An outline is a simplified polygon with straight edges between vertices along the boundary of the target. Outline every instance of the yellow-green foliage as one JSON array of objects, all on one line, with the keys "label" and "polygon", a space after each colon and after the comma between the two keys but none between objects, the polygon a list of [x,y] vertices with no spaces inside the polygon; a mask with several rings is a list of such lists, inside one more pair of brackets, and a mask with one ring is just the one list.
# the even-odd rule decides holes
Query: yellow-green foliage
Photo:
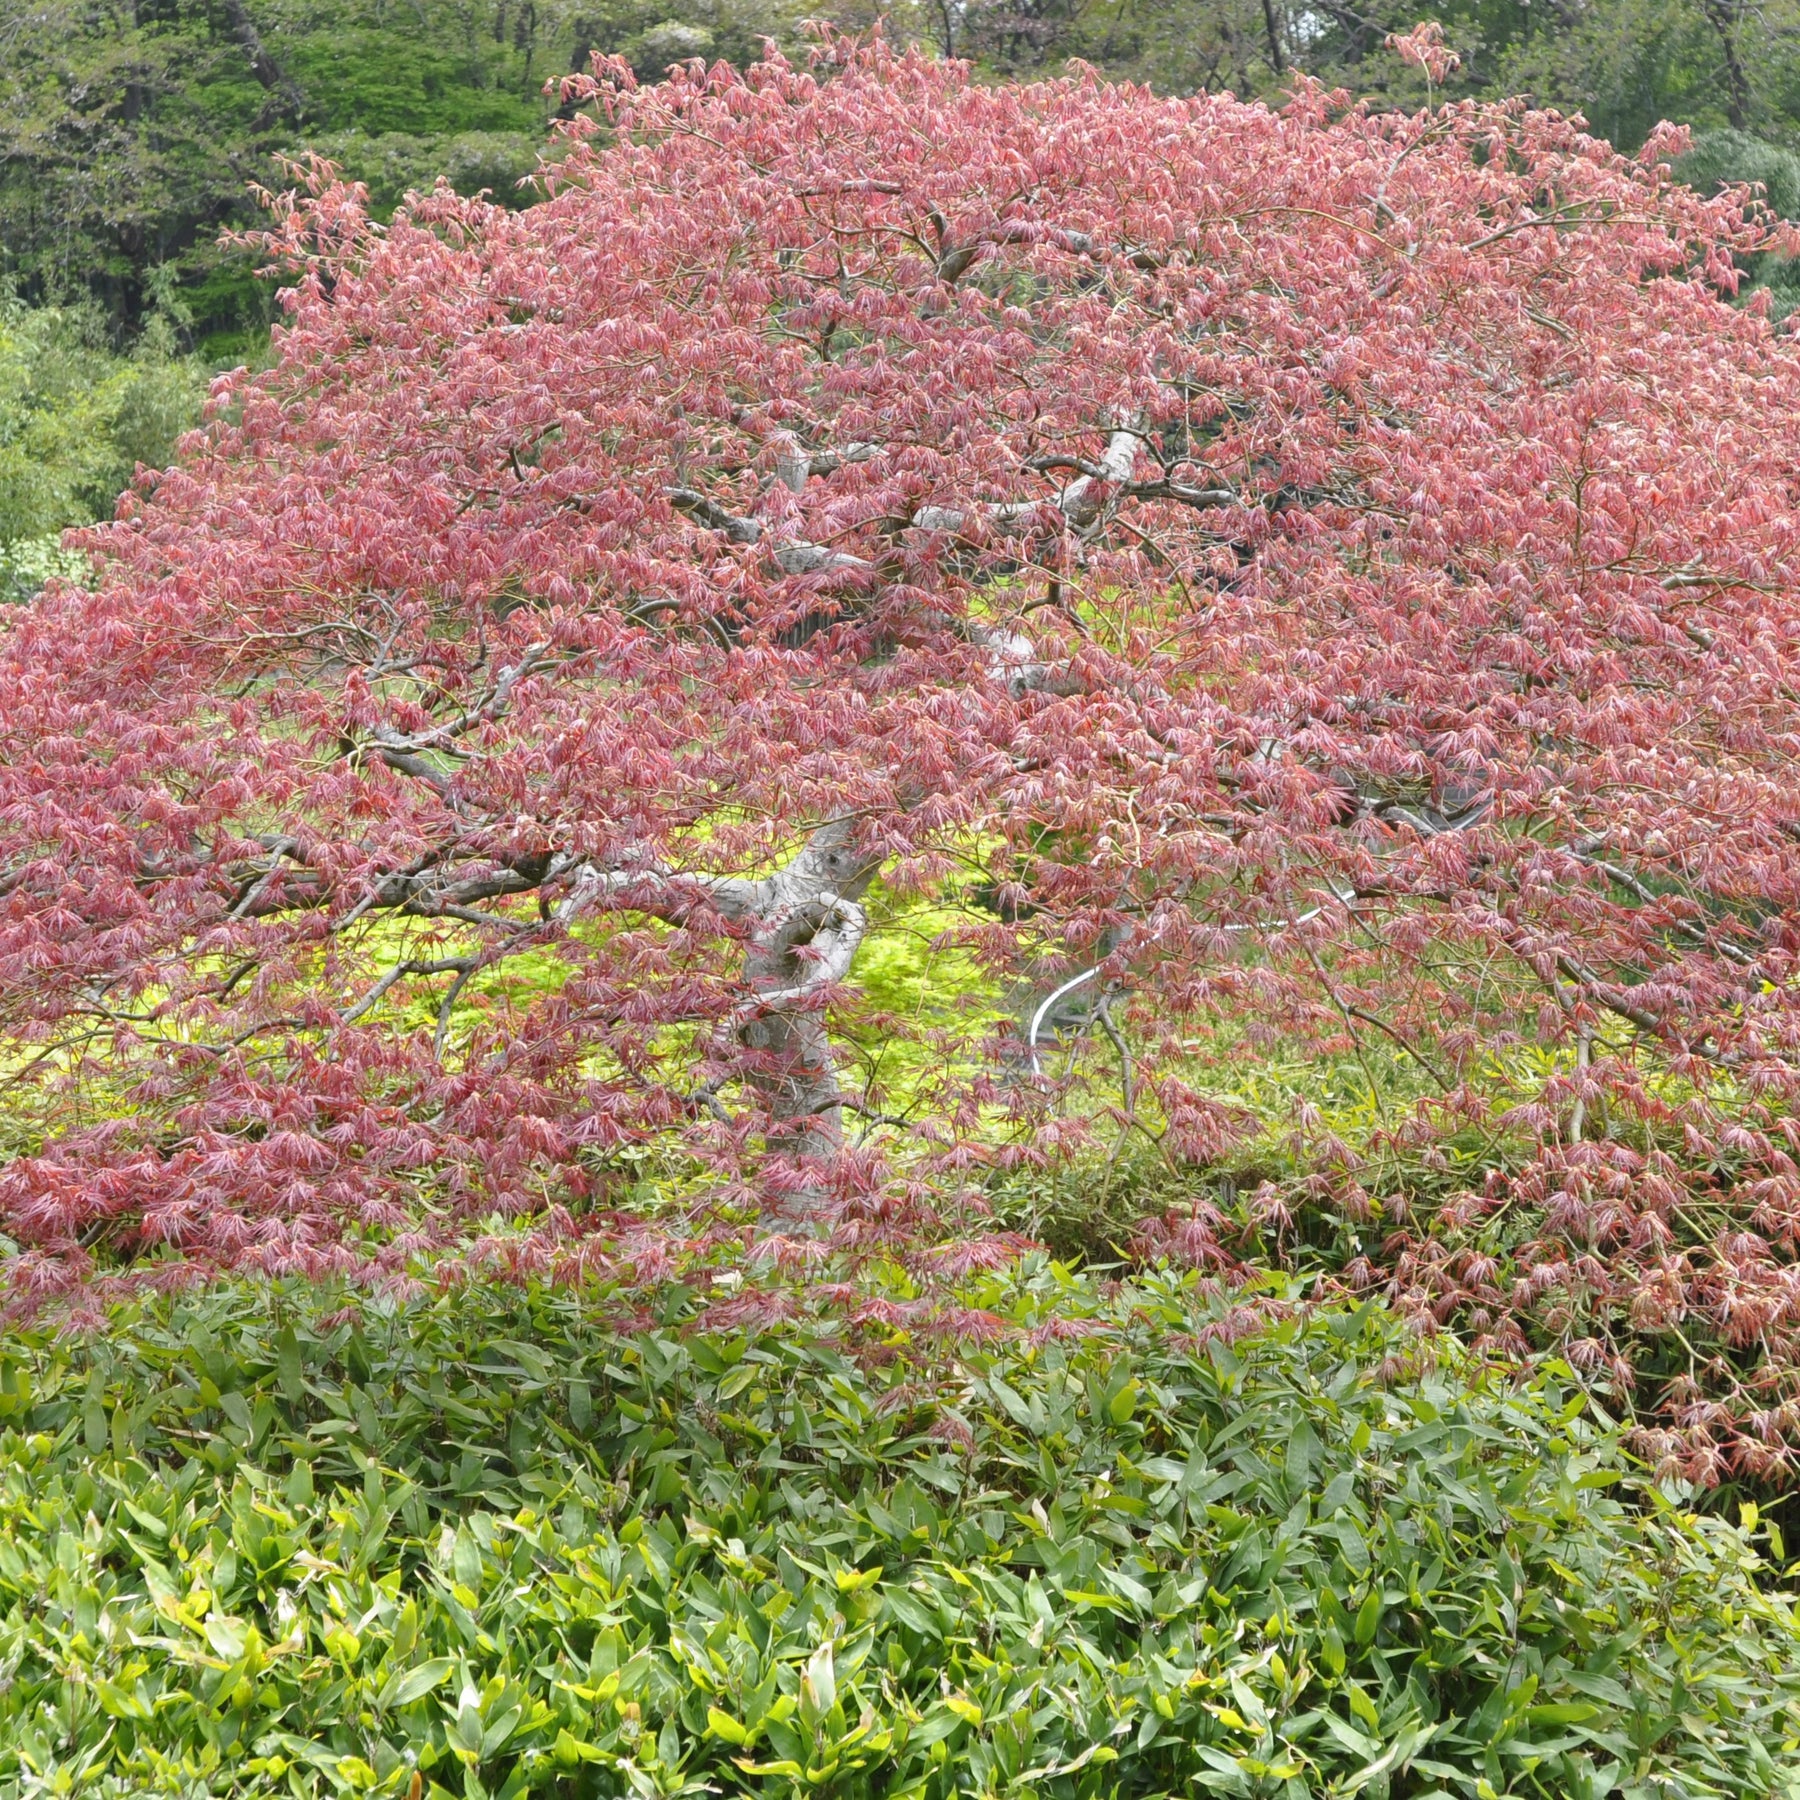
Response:
[{"label": "yellow-green foliage", "polygon": [[205,387],[199,366],[180,352],[174,321],[158,313],[130,354],[118,355],[107,346],[100,316],[89,308],[33,308],[0,301],[0,599],[24,599],[51,574],[71,574],[78,566],[58,557],[54,547],[60,530],[110,515],[115,497],[140,465],[166,467],[178,436],[196,422]]},{"label": "yellow-green foliage", "polygon": [[[1235,1335],[1192,1279],[1154,1276],[1118,1288],[1038,1262],[957,1295],[1004,1335],[957,1347],[887,1326],[867,1345],[799,1289],[783,1324],[709,1325],[705,1286],[572,1294],[476,1289],[344,1315],[340,1296],[231,1287],[112,1321],[85,1344],[47,1335],[0,1342],[0,1795],[17,1796],[617,1800],[742,1793],[760,1800],[1097,1800],[1134,1795],[1465,1800],[1639,1800],[1800,1794],[1800,1660],[1777,1532],[1695,1517],[1639,1480],[1564,1369],[1519,1384],[1459,1368],[1395,1370],[1413,1339],[1373,1308],[1313,1312]],[[867,1295],[905,1313],[919,1298],[894,1271],[864,1271]]]}]

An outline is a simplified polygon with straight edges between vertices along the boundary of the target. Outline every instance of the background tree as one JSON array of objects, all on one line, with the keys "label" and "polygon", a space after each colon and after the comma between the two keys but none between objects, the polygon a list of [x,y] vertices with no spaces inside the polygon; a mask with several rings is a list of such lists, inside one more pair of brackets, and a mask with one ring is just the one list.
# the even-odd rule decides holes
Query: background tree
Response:
[{"label": "background tree", "polygon": [[274,178],[273,154],[321,149],[370,186],[376,211],[386,213],[409,186],[428,188],[441,174],[465,192],[489,187],[504,204],[519,203],[519,183],[534,169],[552,108],[543,83],[586,64],[591,49],[632,52],[659,71],[663,61],[696,54],[749,58],[780,16],[747,6],[740,13],[700,0],[674,25],[655,0],[186,0],[32,0],[0,20],[0,271],[24,298],[45,304],[89,296],[104,308],[116,335],[132,333],[155,309],[155,283],[172,275],[201,352],[219,358],[239,357],[266,337],[270,296],[242,258],[219,252],[219,230],[254,217],[251,186]]},{"label": "background tree", "polygon": [[113,352],[103,316],[90,304],[33,310],[13,301],[0,303],[0,603],[27,600],[54,570],[70,576],[84,570],[85,559],[59,549],[61,531],[108,514],[140,462],[159,469],[170,461],[179,435],[197,423],[203,391],[198,366],[179,349],[179,322],[158,311],[128,355]]},{"label": "background tree", "polygon": [[1676,119],[1706,129],[1728,126],[1782,144],[1793,145],[1800,120],[1800,12],[1784,1],[1751,7],[1736,0],[1679,0],[1673,5],[1647,4],[1642,0],[1608,0],[1550,10],[1549,29],[1514,35],[1490,73],[1505,87],[1527,90],[1567,109],[1579,106],[1600,133],[1624,144],[1639,141],[1659,119]]}]

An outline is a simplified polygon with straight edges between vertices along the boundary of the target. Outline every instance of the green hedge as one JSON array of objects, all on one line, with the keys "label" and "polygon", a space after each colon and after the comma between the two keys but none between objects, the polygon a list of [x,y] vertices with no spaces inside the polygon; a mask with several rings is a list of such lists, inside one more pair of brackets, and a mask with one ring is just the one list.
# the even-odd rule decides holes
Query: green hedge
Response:
[{"label": "green hedge", "polygon": [[1800,1794],[1800,1670],[1791,1611],[1744,1529],[1691,1517],[1637,1482],[1573,1385],[1552,1370],[1526,1386],[1396,1370],[1409,1341],[1376,1310],[1320,1312],[1232,1335],[1191,1280],[1154,1276],[1118,1288],[1041,1263],[975,1284],[956,1340],[893,1324],[903,1284],[829,1294],[778,1325],[729,1327],[742,1291],[661,1290],[652,1317],[619,1323],[638,1296],[478,1290],[336,1319],[316,1296],[235,1287],[124,1317],[88,1341],[16,1336],[0,1347],[0,1794],[903,1795],[1655,1796]]},{"label": "green hedge", "polygon": [[28,308],[0,288],[0,604],[30,599],[50,575],[88,570],[88,558],[58,553],[61,530],[112,515],[116,497],[141,462],[159,470],[171,462],[178,437],[198,423],[207,388],[202,368],[179,350],[175,321],[158,313],[129,355],[117,355],[107,347],[102,316],[93,307]]}]

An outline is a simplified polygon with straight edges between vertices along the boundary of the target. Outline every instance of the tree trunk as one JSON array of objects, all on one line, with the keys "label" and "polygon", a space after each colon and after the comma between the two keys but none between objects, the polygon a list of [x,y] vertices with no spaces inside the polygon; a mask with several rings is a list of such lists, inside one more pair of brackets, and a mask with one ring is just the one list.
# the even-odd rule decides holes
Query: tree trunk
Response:
[{"label": "tree trunk", "polygon": [[278,118],[297,123],[303,109],[303,100],[297,85],[266,48],[243,0],[224,0],[225,16],[256,80],[270,97],[259,122],[267,125]]},{"label": "tree trunk", "polygon": [[822,826],[792,862],[760,887],[744,974],[752,993],[737,1035],[745,1055],[744,1079],[768,1110],[767,1147],[779,1169],[771,1213],[795,1222],[816,1213],[823,1198],[823,1169],[843,1148],[840,1089],[822,1003],[827,989],[847,975],[866,927],[860,901],[879,865],[854,847],[848,820]]},{"label": "tree trunk", "polygon": [[1702,0],[1702,11],[1719,39],[1724,60],[1726,80],[1726,109],[1729,125],[1738,130],[1746,130],[1750,107],[1749,81],[1739,42],[1739,31],[1743,16],[1742,0]]},{"label": "tree trunk", "polygon": [[1274,6],[1274,0],[1263,0],[1263,12],[1271,62],[1275,74],[1280,75],[1285,72],[1285,63]]}]

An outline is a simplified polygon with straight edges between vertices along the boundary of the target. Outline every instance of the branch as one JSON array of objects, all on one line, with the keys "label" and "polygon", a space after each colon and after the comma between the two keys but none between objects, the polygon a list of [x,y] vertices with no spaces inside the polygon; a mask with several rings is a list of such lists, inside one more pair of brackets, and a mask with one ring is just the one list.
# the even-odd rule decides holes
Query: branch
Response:
[{"label": "branch", "polygon": [[[804,944],[793,946],[789,954],[810,954],[814,965],[802,981],[784,988],[760,990],[733,1010],[738,1025],[767,1012],[790,1010],[847,977],[868,925],[864,907],[828,890],[816,898],[826,909],[824,921]],[[786,922],[785,918],[776,920],[774,936]]]},{"label": "branch", "polygon": [[471,958],[468,965],[458,973],[439,1008],[433,1044],[433,1056],[441,1061],[454,1005],[463,989],[476,970],[477,963]]},{"label": "branch", "polygon": [[243,0],[224,0],[224,11],[233,33],[244,53],[251,72],[258,83],[272,97],[259,117],[259,123],[266,123],[278,118],[293,122],[299,119],[304,109],[303,97],[293,80],[268,52]]},{"label": "branch", "polygon": [[450,740],[465,734],[479,725],[494,723],[505,716],[513,690],[519,682],[550,662],[553,645],[546,640],[528,647],[517,663],[500,666],[491,685],[474,706],[446,723],[415,734],[401,734],[379,726],[374,738],[385,761],[397,754],[410,755],[433,749],[452,754],[466,754],[453,750]]},{"label": "branch", "polygon": [[[752,517],[732,514],[699,491],[682,487],[666,487],[663,492],[671,505],[736,543],[749,545],[763,540],[764,523]],[[874,575],[876,567],[865,559],[798,538],[777,545],[773,553],[777,565],[789,575],[837,571]],[[794,477],[803,483],[804,473]]]},{"label": "branch", "polygon": [[250,915],[266,891],[285,858],[291,857],[298,862],[302,862],[297,841],[287,836],[264,841],[264,847],[272,852],[269,865],[241,891],[238,899],[228,914],[228,920],[235,921]]},{"label": "branch", "polygon": [[1094,1010],[1119,1059],[1123,1107],[1129,1124],[1136,1122],[1134,1065],[1128,1046],[1111,1015],[1111,995],[1103,995]]},{"label": "branch", "polygon": [[1048,244],[1082,256],[1098,259],[1112,253],[1120,256],[1133,267],[1148,274],[1166,266],[1167,257],[1146,247],[1127,247],[1115,251],[1085,232],[1034,222],[1022,221],[984,228],[955,244],[947,243],[948,228],[941,215],[933,215],[942,246],[935,270],[941,280],[954,287],[985,248],[999,246]]},{"label": "branch", "polygon": [[761,522],[752,518],[731,514],[700,491],[672,485],[664,489],[664,495],[676,509],[694,518],[711,529],[721,532],[734,542],[747,544],[757,542],[762,534]]},{"label": "branch", "polygon": [[1067,454],[1054,454],[1029,459],[1025,466],[1035,471],[1072,470],[1092,480],[1110,480],[1128,497],[1139,499],[1166,499],[1203,509],[1242,504],[1242,496],[1230,487],[1199,488],[1166,478],[1155,481],[1116,481],[1101,463]]},{"label": "branch", "polygon": [[589,864],[581,866],[574,875],[570,893],[557,908],[556,918],[566,926],[588,910],[611,904],[621,904],[673,922],[683,922],[696,908],[709,907],[734,923],[760,910],[767,897],[768,883],[736,877],[672,871],[659,864],[647,863],[608,869]]},{"label": "branch", "polygon": [[[1647,906],[1661,905],[1668,897],[1657,895],[1628,870],[1576,846],[1571,851],[1577,860],[1603,874]],[[1753,967],[1757,958],[1735,945],[1715,941],[1703,927],[1692,920],[1671,920],[1669,929],[1687,938],[1690,943],[1719,955],[1741,967]]]},{"label": "branch", "polygon": [[[1105,451],[1095,460],[1060,454],[1031,459],[1024,466],[1037,471],[1072,469],[1077,477],[1048,498],[960,506],[922,505],[903,521],[905,526],[956,534],[979,522],[990,530],[1019,530],[1052,507],[1078,531],[1094,524],[1113,492],[1129,498],[1170,500],[1201,509],[1240,504],[1242,496],[1229,487],[1202,488],[1164,478],[1143,482],[1131,480],[1143,431],[1129,422],[1112,428]],[[852,463],[871,460],[880,453],[880,446],[856,442],[837,454],[808,452],[791,433],[783,433],[776,468],[777,478],[793,492],[801,492],[810,476]],[[764,539],[764,522],[750,516],[734,514],[697,489],[672,485],[663,491],[672,506],[735,543],[752,544]],[[878,568],[866,559],[797,538],[779,544],[774,551],[776,563],[789,575],[836,571],[875,576]]]},{"label": "branch", "polygon": [[370,1011],[397,982],[408,975],[454,972],[465,976],[477,966],[478,959],[470,956],[429,960],[406,958],[387,972],[354,1007],[340,1015],[340,1025],[350,1025]]},{"label": "branch", "polygon": [[1548,214],[1518,220],[1468,243],[1463,247],[1468,250],[1481,249],[1527,230],[1588,222],[1603,222],[1609,215],[1585,211],[1581,203],[1572,202]]},{"label": "branch", "polygon": [[1142,432],[1127,424],[1112,429],[1105,452],[1094,462],[1071,458],[1044,459],[1045,466],[1075,467],[1082,472],[1048,500],[989,503],[969,508],[922,507],[913,514],[910,523],[923,528],[954,533],[964,531],[977,519],[994,528],[1014,528],[1041,514],[1046,506],[1054,507],[1074,528],[1083,529],[1098,519],[1109,489],[1129,490]]}]

